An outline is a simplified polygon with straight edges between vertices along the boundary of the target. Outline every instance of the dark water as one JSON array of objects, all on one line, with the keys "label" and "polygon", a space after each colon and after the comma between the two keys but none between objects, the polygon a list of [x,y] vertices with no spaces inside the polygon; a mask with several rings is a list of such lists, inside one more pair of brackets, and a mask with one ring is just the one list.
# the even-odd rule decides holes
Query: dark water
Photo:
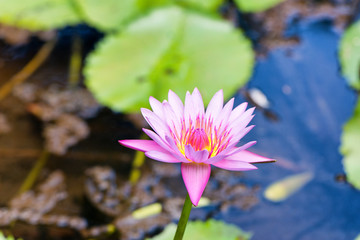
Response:
[{"label": "dark water", "polygon": [[[290,239],[294,240],[333,239],[353,239],[360,231],[360,191],[356,190],[346,183],[336,181],[334,176],[343,173],[342,157],[339,151],[341,131],[343,125],[352,114],[356,99],[356,93],[347,86],[339,71],[339,63],[337,57],[337,50],[341,34],[333,30],[331,23],[319,20],[298,23],[291,28],[291,32],[299,36],[301,40],[300,44],[291,48],[272,50],[265,59],[261,59],[257,62],[254,74],[249,84],[249,88],[255,87],[261,89],[271,102],[271,109],[277,113],[280,118],[278,122],[270,121],[259,111],[251,124],[257,125],[246,138],[250,140],[258,139],[258,144],[250,150],[280,160],[278,163],[258,166],[259,170],[246,173],[246,181],[250,184],[260,184],[263,188],[273,182],[287,176],[304,171],[312,171],[316,177],[300,191],[281,203],[274,203],[267,200],[262,196],[263,191],[259,193],[260,203],[250,210],[244,211],[234,206],[226,213],[220,213],[214,217],[236,224],[245,230],[254,232],[253,240],[273,240]],[[241,94],[237,98],[238,103],[245,100]],[[281,160],[285,159],[290,167],[285,167]]]}]

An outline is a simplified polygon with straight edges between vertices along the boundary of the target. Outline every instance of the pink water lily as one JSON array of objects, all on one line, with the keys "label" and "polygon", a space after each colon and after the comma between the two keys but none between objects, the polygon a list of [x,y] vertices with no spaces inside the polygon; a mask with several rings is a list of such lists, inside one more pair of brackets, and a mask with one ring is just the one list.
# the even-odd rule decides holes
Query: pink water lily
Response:
[{"label": "pink water lily", "polygon": [[160,161],[168,163],[181,163],[181,169],[183,180],[193,205],[197,206],[209,179],[211,170],[211,165],[224,169],[234,171],[244,171],[258,169],[251,163],[268,162],[273,160],[250,152],[246,150],[257,142],[253,141],[238,147],[239,140],[251,130],[254,126],[247,126],[253,117],[254,108],[247,109],[247,103],[242,103],[233,110],[234,99],[232,99],[223,106],[223,93],[221,89],[214,95],[205,112],[202,96],[196,87],[192,94],[186,92],[185,105],[175,93],[170,90],[168,96],[168,101],[164,100],[162,103],[150,96],[150,104],[153,111],[143,108],[141,110],[143,116],[154,131],[142,129],[152,140],[120,140],[119,142],[123,145],[136,150],[143,151],[147,157]]}]

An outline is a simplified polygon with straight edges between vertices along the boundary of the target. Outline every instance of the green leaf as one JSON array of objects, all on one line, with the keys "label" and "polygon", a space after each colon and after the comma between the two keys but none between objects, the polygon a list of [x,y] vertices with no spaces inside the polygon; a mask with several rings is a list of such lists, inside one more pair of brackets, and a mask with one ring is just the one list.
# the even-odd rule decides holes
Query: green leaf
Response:
[{"label": "green leaf", "polygon": [[[252,234],[243,231],[237,227],[233,225],[220,221],[213,220],[209,220],[205,222],[198,221],[192,222],[188,222],[184,235],[183,240],[195,240],[193,239],[200,240],[246,240],[250,239]],[[173,239],[176,229],[176,224],[169,224],[162,233],[150,239],[153,240],[168,240]]]},{"label": "green leaf", "polygon": [[235,0],[235,2],[240,10],[244,12],[259,12],[264,11],[268,9],[273,7],[279,3],[285,1],[283,0]]},{"label": "green leaf", "polygon": [[89,24],[97,28],[102,31],[109,31],[118,29],[122,27],[127,20],[135,15],[138,11],[137,4],[137,0],[106,0],[102,1],[96,0],[75,0],[77,5],[81,12],[85,21]]},{"label": "green leaf", "polygon": [[223,1],[224,0],[155,0],[151,1],[147,0],[106,0],[102,1],[96,0],[75,0],[79,9],[82,13],[84,19],[88,24],[93,26],[102,31],[107,32],[117,30],[123,28],[129,21],[142,14],[156,7],[162,7],[173,4],[181,5],[190,8],[194,8],[205,11],[216,11]]},{"label": "green leaf", "polygon": [[275,182],[268,186],[264,193],[265,198],[269,200],[274,202],[278,202],[282,201],[286,199],[292,195],[297,192],[311,180],[313,179],[313,173],[311,172],[303,172],[305,173],[296,174],[285,178]]},{"label": "green leaf", "polygon": [[344,155],[343,162],[345,173],[346,171],[347,181],[349,182],[358,189],[360,189],[360,150],[359,146],[360,138],[360,101],[359,99],[353,116],[346,124],[343,129],[341,145],[340,151]]},{"label": "green leaf", "polygon": [[175,0],[173,1],[179,4],[187,7],[191,7],[196,8],[200,10],[209,11],[216,11],[223,2],[223,0]]},{"label": "green leaf", "polygon": [[342,69],[343,74],[346,78],[350,86],[356,89],[360,89],[359,71],[360,63],[360,20],[347,29],[344,34],[341,40],[339,54],[340,62]]},{"label": "green leaf", "polygon": [[155,203],[148,205],[138,209],[132,212],[132,217],[135,219],[141,219],[148,218],[148,217],[156,215],[161,213],[162,209],[162,205],[159,203]]},{"label": "green leaf", "polygon": [[210,18],[178,7],[169,7],[154,11],[149,15],[135,21],[129,25],[120,33],[106,37],[99,45],[94,53],[88,57],[84,72],[87,86],[101,103],[118,111],[139,111],[140,107],[148,106],[148,96],[153,96],[161,100],[166,99],[169,88],[175,91],[179,96],[183,97],[187,91],[198,87],[202,93],[205,103],[207,103],[216,91],[223,88],[225,97],[230,97],[234,91],[246,83],[252,72],[254,61],[254,54],[252,50],[250,41],[244,37],[242,33],[223,20]]},{"label": "green leaf", "polygon": [[360,234],[356,236],[358,237],[355,238],[355,240],[360,240]]},{"label": "green leaf", "polygon": [[14,236],[10,235],[6,236],[0,231],[0,240],[22,240],[21,238],[17,238],[15,239]]},{"label": "green leaf", "polygon": [[63,27],[67,25],[74,25],[80,23],[80,18],[74,9],[70,1],[66,0],[18,0],[14,1],[4,0],[0,0],[0,23],[30,30],[32,31],[47,30]]}]

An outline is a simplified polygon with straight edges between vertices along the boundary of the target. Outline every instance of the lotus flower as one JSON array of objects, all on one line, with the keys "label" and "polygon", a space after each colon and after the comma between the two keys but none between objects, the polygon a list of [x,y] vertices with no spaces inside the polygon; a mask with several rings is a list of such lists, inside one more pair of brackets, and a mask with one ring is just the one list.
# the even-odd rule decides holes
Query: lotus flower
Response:
[{"label": "lotus flower", "polygon": [[143,116],[154,131],[142,129],[152,140],[119,140],[121,144],[127,147],[144,152],[147,157],[159,161],[169,163],[181,163],[181,170],[183,179],[190,198],[193,205],[197,206],[209,179],[211,170],[211,165],[220,168],[233,171],[244,171],[258,169],[251,163],[268,162],[273,160],[255,154],[245,150],[256,143],[255,141],[250,142],[238,147],[239,140],[251,130],[254,126],[247,126],[253,117],[254,108],[247,109],[247,103],[243,103],[233,109],[234,100],[233,98],[223,106],[223,93],[221,89],[214,95],[205,112],[202,97],[198,89],[196,87],[192,94],[186,92],[185,105],[175,93],[170,90],[168,96],[168,101],[164,100],[162,103],[151,96],[149,100],[153,111],[143,108],[141,110]]}]

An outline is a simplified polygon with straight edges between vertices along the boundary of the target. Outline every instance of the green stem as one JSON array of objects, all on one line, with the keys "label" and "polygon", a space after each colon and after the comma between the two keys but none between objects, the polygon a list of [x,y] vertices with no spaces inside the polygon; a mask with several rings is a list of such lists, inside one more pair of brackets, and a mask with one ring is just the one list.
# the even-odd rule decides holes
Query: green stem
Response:
[{"label": "green stem", "polygon": [[18,193],[20,194],[23,193],[31,188],[34,184],[40,172],[46,164],[47,161],[49,156],[49,152],[47,150],[43,150],[43,151],[35,164],[26,178],[23,183]]},{"label": "green stem", "polygon": [[192,207],[192,203],[190,199],[188,194],[187,194],[183,207],[182,211],[178,224],[176,232],[174,238],[174,240],[182,240],[186,227],[188,220]]},{"label": "green stem", "polygon": [[12,90],[15,86],[20,84],[23,82],[33,74],[44,62],[49,56],[55,46],[56,42],[56,38],[53,39],[45,43],[32,59],[30,62],[28,62],[24,68],[16,74],[0,88],[0,101],[4,99]]},{"label": "green stem", "polygon": [[82,61],[82,40],[80,36],[76,34],[73,38],[72,43],[72,51],[70,60],[69,71],[69,83],[71,87],[75,87],[79,84],[80,80]]},{"label": "green stem", "polygon": [[[145,161],[145,156],[144,152],[138,151],[136,151],[134,161],[133,159],[132,168],[130,174],[130,179],[129,179],[131,184],[134,185],[136,184],[141,176],[141,169],[140,169],[143,165]],[[141,139],[147,139],[147,135],[143,133],[142,134],[140,138]]]},{"label": "green stem", "polygon": [[143,165],[145,160],[145,156],[144,152],[138,151],[136,151],[134,160],[133,162],[131,171],[130,176],[130,181],[132,185],[135,185],[139,179],[141,175],[141,171],[140,169],[142,165]]}]

